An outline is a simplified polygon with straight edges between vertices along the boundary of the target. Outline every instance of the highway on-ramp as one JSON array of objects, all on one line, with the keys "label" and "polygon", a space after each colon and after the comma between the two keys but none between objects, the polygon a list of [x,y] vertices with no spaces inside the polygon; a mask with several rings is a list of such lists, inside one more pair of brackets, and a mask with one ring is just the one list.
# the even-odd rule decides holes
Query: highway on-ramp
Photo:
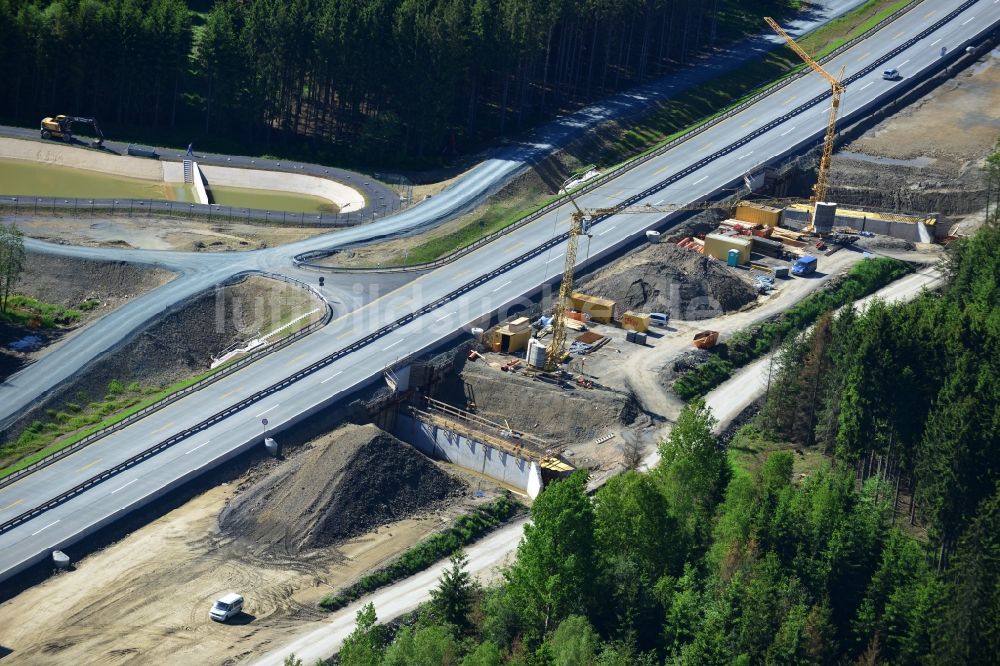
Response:
[{"label": "highway on-ramp", "polygon": [[[0,490],[0,524],[55,499],[48,509],[0,532],[0,577],[5,577],[207,469],[261,441],[263,417],[274,432],[328,406],[368,382],[378,379],[386,364],[438,346],[462,332],[463,327],[509,305],[561,275],[569,210],[563,207],[506,236],[334,321],[327,327],[87,447]],[[582,205],[593,206],[623,201],[654,203],[669,196],[673,201],[696,201],[737,184],[750,166],[781,158],[813,143],[822,134],[829,90],[818,77],[806,77],[672,150],[629,171],[582,198]],[[830,66],[846,65],[849,86],[842,107],[846,117],[894,98],[898,85],[882,79],[879,71],[889,62],[912,77],[938,64],[941,43],[957,49],[994,27],[1000,18],[997,4],[990,0],[966,3],[956,0],[923,4],[877,35],[841,55]],[[580,263],[610,253],[652,225],[661,223],[662,214],[617,215],[596,221],[591,237],[581,243]],[[80,487],[103,470],[111,470],[105,479]],[[144,458],[133,459],[160,442],[165,446]],[[923,32],[943,18],[950,19],[929,33]],[[961,6],[966,8],[951,18],[950,11]]]},{"label": "highway on-ramp", "polygon": [[[188,298],[238,274],[253,270],[302,277],[292,264],[291,257],[316,250],[325,250],[416,232],[468,212],[536,162],[599,123],[612,118],[627,118],[655,101],[667,99],[737,66],[780,43],[778,36],[766,33],[749,39],[699,65],[601,101],[539,127],[523,141],[503,146],[441,193],[401,213],[368,225],[317,236],[299,243],[259,251],[228,254],[208,254],[74,247],[34,241],[26,243],[31,250],[56,254],[154,265],[176,271],[180,276],[165,287],[150,292],[101,319],[35,363],[0,383],[0,430],[10,425],[27,407],[137,333],[165,308],[178,307]],[[827,0],[815,4],[788,25],[791,34],[798,34],[858,6],[862,0]],[[235,165],[280,168],[277,162],[198,153],[200,160]],[[337,314],[358,304],[333,280],[322,291],[330,302],[344,306]],[[37,134],[36,130],[0,127],[0,134],[29,138]],[[379,191],[366,188],[362,178],[362,188],[368,198],[379,196]],[[309,173],[324,169],[312,164]],[[341,173],[343,182],[354,182]],[[159,150],[166,156],[172,153],[167,149]]]}]

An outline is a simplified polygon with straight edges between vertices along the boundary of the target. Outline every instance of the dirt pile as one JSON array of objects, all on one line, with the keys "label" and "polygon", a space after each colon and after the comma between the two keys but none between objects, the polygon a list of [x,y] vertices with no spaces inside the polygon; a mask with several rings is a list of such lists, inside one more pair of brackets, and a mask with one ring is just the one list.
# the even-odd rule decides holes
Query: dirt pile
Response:
[{"label": "dirt pile", "polygon": [[99,316],[127,301],[169,281],[175,276],[172,272],[162,269],[135,265],[120,261],[104,261],[56,256],[29,252],[25,263],[26,269],[14,292],[73,309],[91,298],[101,303],[94,312]]},{"label": "dirt pile", "polygon": [[638,406],[630,395],[609,390],[559,388],[515,374],[509,374],[480,363],[469,363],[457,374],[450,375],[436,389],[434,397],[464,410],[470,400],[475,402],[478,414],[499,424],[509,423],[511,428],[539,437],[555,445],[571,445],[597,438],[620,425],[632,423],[638,416]]},{"label": "dirt pile", "polygon": [[65,410],[67,404],[80,405],[103,400],[110,384],[115,381],[127,386],[134,383],[143,389],[159,388],[207,371],[213,357],[230,345],[251,339],[261,331],[271,330],[283,319],[308,312],[319,305],[310,292],[290,284],[253,275],[237,283],[208,291],[182,305],[180,309],[167,313],[131,340],[85,369],[36,405],[2,434],[12,440],[33,420],[47,420],[49,415]]},{"label": "dirt pile", "polygon": [[578,288],[582,292],[614,300],[631,310],[669,312],[677,319],[695,320],[713,317],[722,313],[739,309],[757,299],[757,290],[739,271],[726,266],[718,261],[668,243],[650,244],[580,282]]},{"label": "dirt pile", "polygon": [[[161,269],[140,266],[118,261],[101,261],[27,252],[25,270],[14,289],[14,293],[67,308],[81,310],[81,316],[71,324],[50,329],[31,328],[9,323],[0,323],[0,379],[9,376],[28,363],[45,355],[50,345],[122,305],[129,300],[166,283],[174,277],[174,273]],[[10,343],[23,342],[13,348]]]},{"label": "dirt pile", "polygon": [[974,65],[885,120],[845,147],[845,151],[833,156],[829,199],[844,204],[859,204],[906,212],[936,212],[948,215],[961,215],[977,211],[985,206],[986,187],[981,160],[992,151],[1000,129],[994,109],[1000,101],[1000,52],[992,51]]},{"label": "dirt pile", "polygon": [[221,531],[264,550],[291,553],[328,546],[393,521],[400,520],[447,498],[463,494],[464,485],[444,472],[417,450],[372,425],[343,427],[336,436],[293,458],[237,496],[219,516]]}]

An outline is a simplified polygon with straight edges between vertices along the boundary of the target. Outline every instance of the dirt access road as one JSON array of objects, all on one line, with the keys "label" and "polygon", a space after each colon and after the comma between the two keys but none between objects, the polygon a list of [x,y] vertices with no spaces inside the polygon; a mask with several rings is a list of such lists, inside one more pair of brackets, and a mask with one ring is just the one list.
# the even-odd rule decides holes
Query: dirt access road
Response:
[{"label": "dirt access road", "polygon": [[[218,515],[238,490],[252,485],[287,463],[266,460],[238,478],[211,488],[111,545],[80,560],[73,571],[53,576],[0,604],[0,654],[10,649],[2,664],[58,665],[73,664],[240,664],[283,642],[299,627],[313,628],[329,616],[318,608],[320,599],[380,565],[478,505],[496,498],[498,491],[493,484],[481,483],[485,497],[463,497],[378,528],[334,546],[292,554],[278,549],[264,549],[238,535],[228,536],[218,530]],[[246,614],[230,625],[209,621],[208,612],[215,598],[235,590],[247,596]],[[336,447],[340,441],[328,434],[313,441],[312,446]],[[302,447],[288,456],[306,455],[309,447]],[[474,488],[477,481],[456,470]],[[455,468],[441,466],[452,474]]]},{"label": "dirt access road", "polygon": [[[429,598],[429,594],[446,563],[442,562],[426,571],[383,589],[334,614],[319,627],[307,622],[289,632],[295,637],[273,648],[265,657],[253,662],[254,666],[281,666],[286,655],[293,653],[307,664],[319,659],[325,659],[337,652],[344,638],[353,630],[355,614],[360,607],[369,602],[373,603],[381,622],[388,621],[412,609]],[[489,580],[493,577],[498,566],[512,557],[523,532],[525,520],[520,520],[502,528],[467,549],[470,560],[469,571],[481,579]],[[879,291],[876,296],[889,301],[913,298],[924,286],[932,286],[941,276],[932,270],[924,270],[915,275],[908,276]],[[723,394],[730,409],[740,411],[760,394],[748,384],[721,386],[707,396],[709,403],[716,403]],[[660,456],[654,451],[642,461],[647,469],[655,466]],[[862,306],[870,297],[857,303]],[[635,358],[646,358],[643,354]]]}]

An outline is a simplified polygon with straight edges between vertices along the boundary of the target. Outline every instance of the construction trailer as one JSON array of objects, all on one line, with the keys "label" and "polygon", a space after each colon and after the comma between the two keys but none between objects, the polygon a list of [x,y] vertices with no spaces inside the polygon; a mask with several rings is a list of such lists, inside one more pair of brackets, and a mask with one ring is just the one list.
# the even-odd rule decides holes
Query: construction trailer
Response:
[{"label": "construction trailer", "polygon": [[520,317],[500,327],[493,332],[491,348],[495,352],[512,353],[526,349],[531,338],[531,330],[529,318]]},{"label": "construction trailer", "polygon": [[744,264],[750,261],[752,242],[750,237],[740,236],[728,236],[720,234],[708,234],[705,238],[704,250],[706,254],[721,261],[728,262],[729,250],[734,249],[739,253],[739,263]]},{"label": "construction trailer", "polygon": [[651,317],[649,313],[639,313],[627,311],[623,314],[620,322],[623,329],[640,332],[645,332],[649,329]]},{"label": "construction trailer", "polygon": [[587,295],[579,292],[575,292],[571,295],[570,302],[572,308],[590,316],[591,320],[600,323],[610,323],[613,319],[616,302],[612,300],[594,296]]},{"label": "construction trailer", "polygon": [[741,202],[738,205],[734,214],[735,219],[752,225],[759,224],[771,227],[778,226],[781,220],[782,209],[757,203],[749,202]]}]

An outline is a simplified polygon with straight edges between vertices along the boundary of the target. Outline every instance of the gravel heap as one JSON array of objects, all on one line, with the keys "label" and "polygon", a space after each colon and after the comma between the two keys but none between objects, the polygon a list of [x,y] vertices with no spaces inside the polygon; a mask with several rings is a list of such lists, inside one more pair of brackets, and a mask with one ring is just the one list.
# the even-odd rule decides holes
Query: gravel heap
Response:
[{"label": "gravel heap", "polygon": [[579,283],[578,289],[585,293],[611,299],[623,304],[627,309],[646,312],[670,312],[675,319],[696,320],[710,318],[722,313],[740,309],[757,298],[757,289],[738,269],[730,268],[719,261],[669,243],[649,245]]},{"label": "gravel heap", "polygon": [[327,546],[374,529],[387,523],[405,518],[445,498],[463,494],[464,485],[444,472],[417,450],[373,425],[348,425],[340,429],[335,436],[292,458],[234,498],[220,515],[219,524],[223,532],[252,544],[257,548],[291,554]]}]

